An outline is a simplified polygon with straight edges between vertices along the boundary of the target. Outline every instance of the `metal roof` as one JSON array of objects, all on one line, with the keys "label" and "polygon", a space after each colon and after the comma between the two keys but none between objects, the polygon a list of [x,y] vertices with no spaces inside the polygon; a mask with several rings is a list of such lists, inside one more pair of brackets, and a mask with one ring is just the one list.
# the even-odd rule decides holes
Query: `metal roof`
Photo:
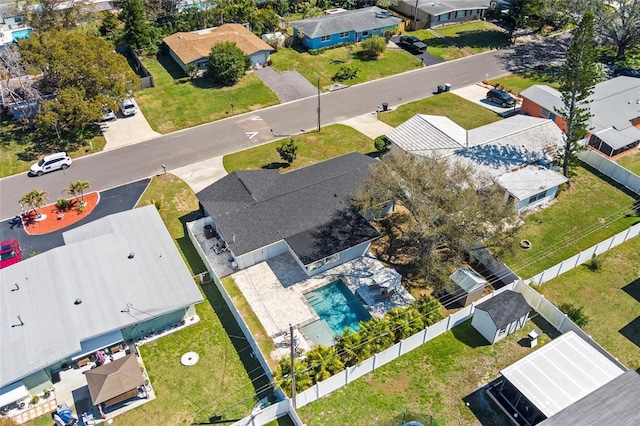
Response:
[{"label": "metal roof", "polygon": [[[485,0],[442,0],[438,1],[430,0],[418,0],[418,9],[432,16],[437,16],[443,14],[460,10],[487,9],[490,7],[490,2]],[[410,0],[402,0],[401,3],[407,3],[413,8],[415,8],[415,2]]]},{"label": "metal roof", "polygon": [[363,32],[397,25],[403,20],[376,6],[364,8],[346,11],[338,13],[320,16],[292,22],[289,24],[310,39],[350,31]]},{"label": "metal roof", "polygon": [[640,129],[633,126],[620,130],[613,128],[609,128],[595,134],[597,137],[613,149],[620,149],[632,145],[640,140]]},{"label": "metal roof", "polygon": [[479,288],[483,288],[488,282],[474,271],[469,268],[460,268],[453,273],[450,277],[450,279],[466,292],[469,293]]},{"label": "metal roof", "polygon": [[423,156],[432,154],[436,151],[464,148],[465,147],[467,134],[466,130],[448,118],[443,116],[417,114],[412,117],[389,132],[385,136],[393,143],[406,152],[411,154]]},{"label": "metal roof", "polygon": [[[197,197],[223,236],[234,255],[239,256],[268,245],[303,233],[306,238],[311,236],[310,232],[321,228],[329,229],[333,226],[342,226],[346,209],[350,208],[350,198],[370,174],[369,169],[377,160],[359,153],[354,152],[282,174],[277,170],[238,171],[228,175],[199,192]],[[367,226],[373,235],[379,235],[371,225],[358,222],[360,227]],[[306,244],[313,244],[321,241],[321,233],[311,241],[307,240]],[[351,221],[350,226],[356,222]]]},{"label": "metal roof", "polygon": [[637,405],[640,400],[640,375],[634,370],[627,371],[568,407],[539,424],[546,426],[559,426],[574,425],[587,426],[616,425],[640,425],[640,410]]},{"label": "metal roof", "polygon": [[202,301],[202,296],[155,207],[148,206],[108,216],[64,233],[65,245],[24,260],[10,267],[0,270],[0,338],[4,353],[0,359],[0,386],[5,386],[81,351],[81,342],[140,322],[176,311]]},{"label": "metal roof", "polygon": [[507,379],[532,403],[548,418],[564,409],[624,373],[625,370],[614,363],[572,331],[569,331],[500,372]]},{"label": "metal roof", "polygon": [[562,101],[561,94],[558,90],[546,85],[534,85],[520,92],[521,97],[528,99],[553,113],[557,110],[564,108],[564,105]]},{"label": "metal roof", "polygon": [[506,173],[497,178],[496,182],[504,189],[519,200],[523,200],[537,194],[562,184],[568,182],[568,178],[561,174],[545,167],[535,166],[528,166],[512,172]]}]

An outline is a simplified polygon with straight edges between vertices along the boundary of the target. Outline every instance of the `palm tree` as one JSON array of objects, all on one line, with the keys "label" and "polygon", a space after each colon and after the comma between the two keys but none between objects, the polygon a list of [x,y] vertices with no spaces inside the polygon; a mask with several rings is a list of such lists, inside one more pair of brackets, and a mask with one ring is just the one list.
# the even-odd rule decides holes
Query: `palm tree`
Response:
[{"label": "palm tree", "polygon": [[[294,367],[296,383],[296,392],[301,392],[308,388],[313,384],[308,372],[308,365],[306,361],[299,358],[295,358],[294,363]],[[291,363],[289,358],[284,358],[280,360],[278,369],[275,376],[276,383],[278,387],[282,388],[285,393],[290,394],[291,384]]]},{"label": "palm tree", "polygon": [[394,337],[396,342],[408,337],[416,333],[424,328],[424,324],[420,316],[420,314],[417,310],[409,308],[393,308],[388,312]]},{"label": "palm tree", "polygon": [[83,206],[86,204],[84,200],[84,191],[89,188],[90,188],[90,182],[88,181],[80,181],[80,180],[75,183],[76,190],[79,195],[80,195],[81,199],[80,205]]},{"label": "palm tree", "polygon": [[434,298],[430,296],[423,296],[415,302],[413,306],[419,311],[423,318],[423,323],[427,326],[431,325],[439,321],[443,318],[440,310],[442,306],[439,301]]},{"label": "palm tree", "polygon": [[322,345],[316,345],[312,350],[307,353],[307,361],[309,365],[310,373],[312,380],[315,383],[325,380],[344,369],[344,365],[337,353],[335,347],[328,348]]},{"label": "palm tree", "polygon": [[42,216],[41,206],[47,201],[46,191],[40,191],[34,188],[34,189],[24,195],[20,201],[21,204],[25,204],[29,207],[27,211],[34,210],[39,210],[38,217]]},{"label": "palm tree", "polygon": [[348,327],[343,330],[343,334],[336,336],[336,349],[346,367],[349,367],[358,364],[370,356],[365,350],[365,346],[362,344],[360,333],[355,332],[352,328]]},{"label": "palm tree", "polygon": [[360,328],[361,340],[364,346],[363,350],[371,355],[379,352],[393,345],[393,335],[390,329],[390,323],[387,316],[380,318],[373,318],[365,322],[360,322]]}]

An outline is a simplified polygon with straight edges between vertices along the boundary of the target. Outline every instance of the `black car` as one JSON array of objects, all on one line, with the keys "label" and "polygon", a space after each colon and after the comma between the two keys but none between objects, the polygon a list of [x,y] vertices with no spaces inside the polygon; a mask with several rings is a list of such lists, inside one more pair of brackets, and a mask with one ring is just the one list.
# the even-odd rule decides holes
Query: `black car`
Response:
[{"label": "black car", "polygon": [[425,52],[427,45],[421,41],[421,40],[414,36],[401,36],[398,42],[398,44],[415,53],[415,54],[419,54]]},{"label": "black car", "polygon": [[622,76],[626,76],[631,77],[640,78],[640,70],[631,68],[619,68],[615,70],[614,71],[613,76],[615,77]]},{"label": "black car", "polygon": [[515,105],[515,99],[506,92],[498,89],[492,89],[487,93],[486,97],[489,101],[500,105],[503,107],[511,107]]}]

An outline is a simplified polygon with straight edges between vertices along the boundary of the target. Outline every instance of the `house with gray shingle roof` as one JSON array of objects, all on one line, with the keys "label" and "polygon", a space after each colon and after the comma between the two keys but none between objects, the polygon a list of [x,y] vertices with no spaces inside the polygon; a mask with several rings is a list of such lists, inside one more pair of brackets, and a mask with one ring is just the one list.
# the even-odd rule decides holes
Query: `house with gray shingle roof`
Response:
[{"label": "house with gray shingle roof", "polygon": [[[634,148],[640,143],[640,79],[622,76],[596,84],[593,93],[588,97],[587,101],[591,116],[587,125],[587,138],[588,144],[600,152],[611,157]],[[549,118],[553,121],[566,133],[566,123],[563,117],[556,112],[564,107],[560,92],[550,87],[542,85],[535,85],[519,93],[523,100],[520,112],[534,117]]]},{"label": "house with gray shingle roof", "polygon": [[564,136],[561,130],[549,120],[521,115],[515,116],[467,131],[446,117],[418,114],[385,135],[391,143],[391,149],[400,149],[413,155],[422,156],[430,156],[434,155],[448,157],[453,161],[471,165],[483,175],[490,178],[505,191],[505,202],[512,203],[517,210],[523,210],[538,206],[555,198],[559,186],[568,180],[550,168],[564,148]]},{"label": "house with gray shingle roof", "polygon": [[478,19],[482,19],[485,15],[486,11],[490,6],[491,2],[484,0],[418,0],[417,2],[413,0],[400,0],[391,6],[391,9],[413,20],[416,24],[418,29],[435,27],[441,25]]},{"label": "house with gray shingle roof", "polygon": [[309,275],[313,275],[359,257],[368,252],[372,240],[380,236],[379,232],[357,211],[350,205],[350,198],[369,175],[369,168],[377,160],[355,152],[286,173],[281,173],[277,170],[236,171],[226,176],[198,193],[197,197],[203,209],[210,217],[215,230],[225,241],[238,268],[242,269],[288,252]]},{"label": "house with gray shingle roof", "polygon": [[301,39],[304,46],[311,50],[319,49],[349,42],[359,42],[370,37],[375,34],[382,36],[385,30],[395,29],[402,20],[383,9],[374,6],[355,10],[341,11],[307,19],[291,22],[294,32],[294,37]]}]

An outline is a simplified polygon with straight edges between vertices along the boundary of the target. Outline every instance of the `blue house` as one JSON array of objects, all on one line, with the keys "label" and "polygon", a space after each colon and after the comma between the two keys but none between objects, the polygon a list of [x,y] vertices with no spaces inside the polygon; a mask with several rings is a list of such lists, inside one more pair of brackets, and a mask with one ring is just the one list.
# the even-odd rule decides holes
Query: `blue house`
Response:
[{"label": "blue house", "polygon": [[302,44],[310,50],[314,50],[348,42],[359,42],[376,34],[382,36],[384,31],[396,28],[401,19],[376,6],[348,11],[340,11],[322,16],[296,21],[291,23],[294,30],[294,37],[302,38]]}]

